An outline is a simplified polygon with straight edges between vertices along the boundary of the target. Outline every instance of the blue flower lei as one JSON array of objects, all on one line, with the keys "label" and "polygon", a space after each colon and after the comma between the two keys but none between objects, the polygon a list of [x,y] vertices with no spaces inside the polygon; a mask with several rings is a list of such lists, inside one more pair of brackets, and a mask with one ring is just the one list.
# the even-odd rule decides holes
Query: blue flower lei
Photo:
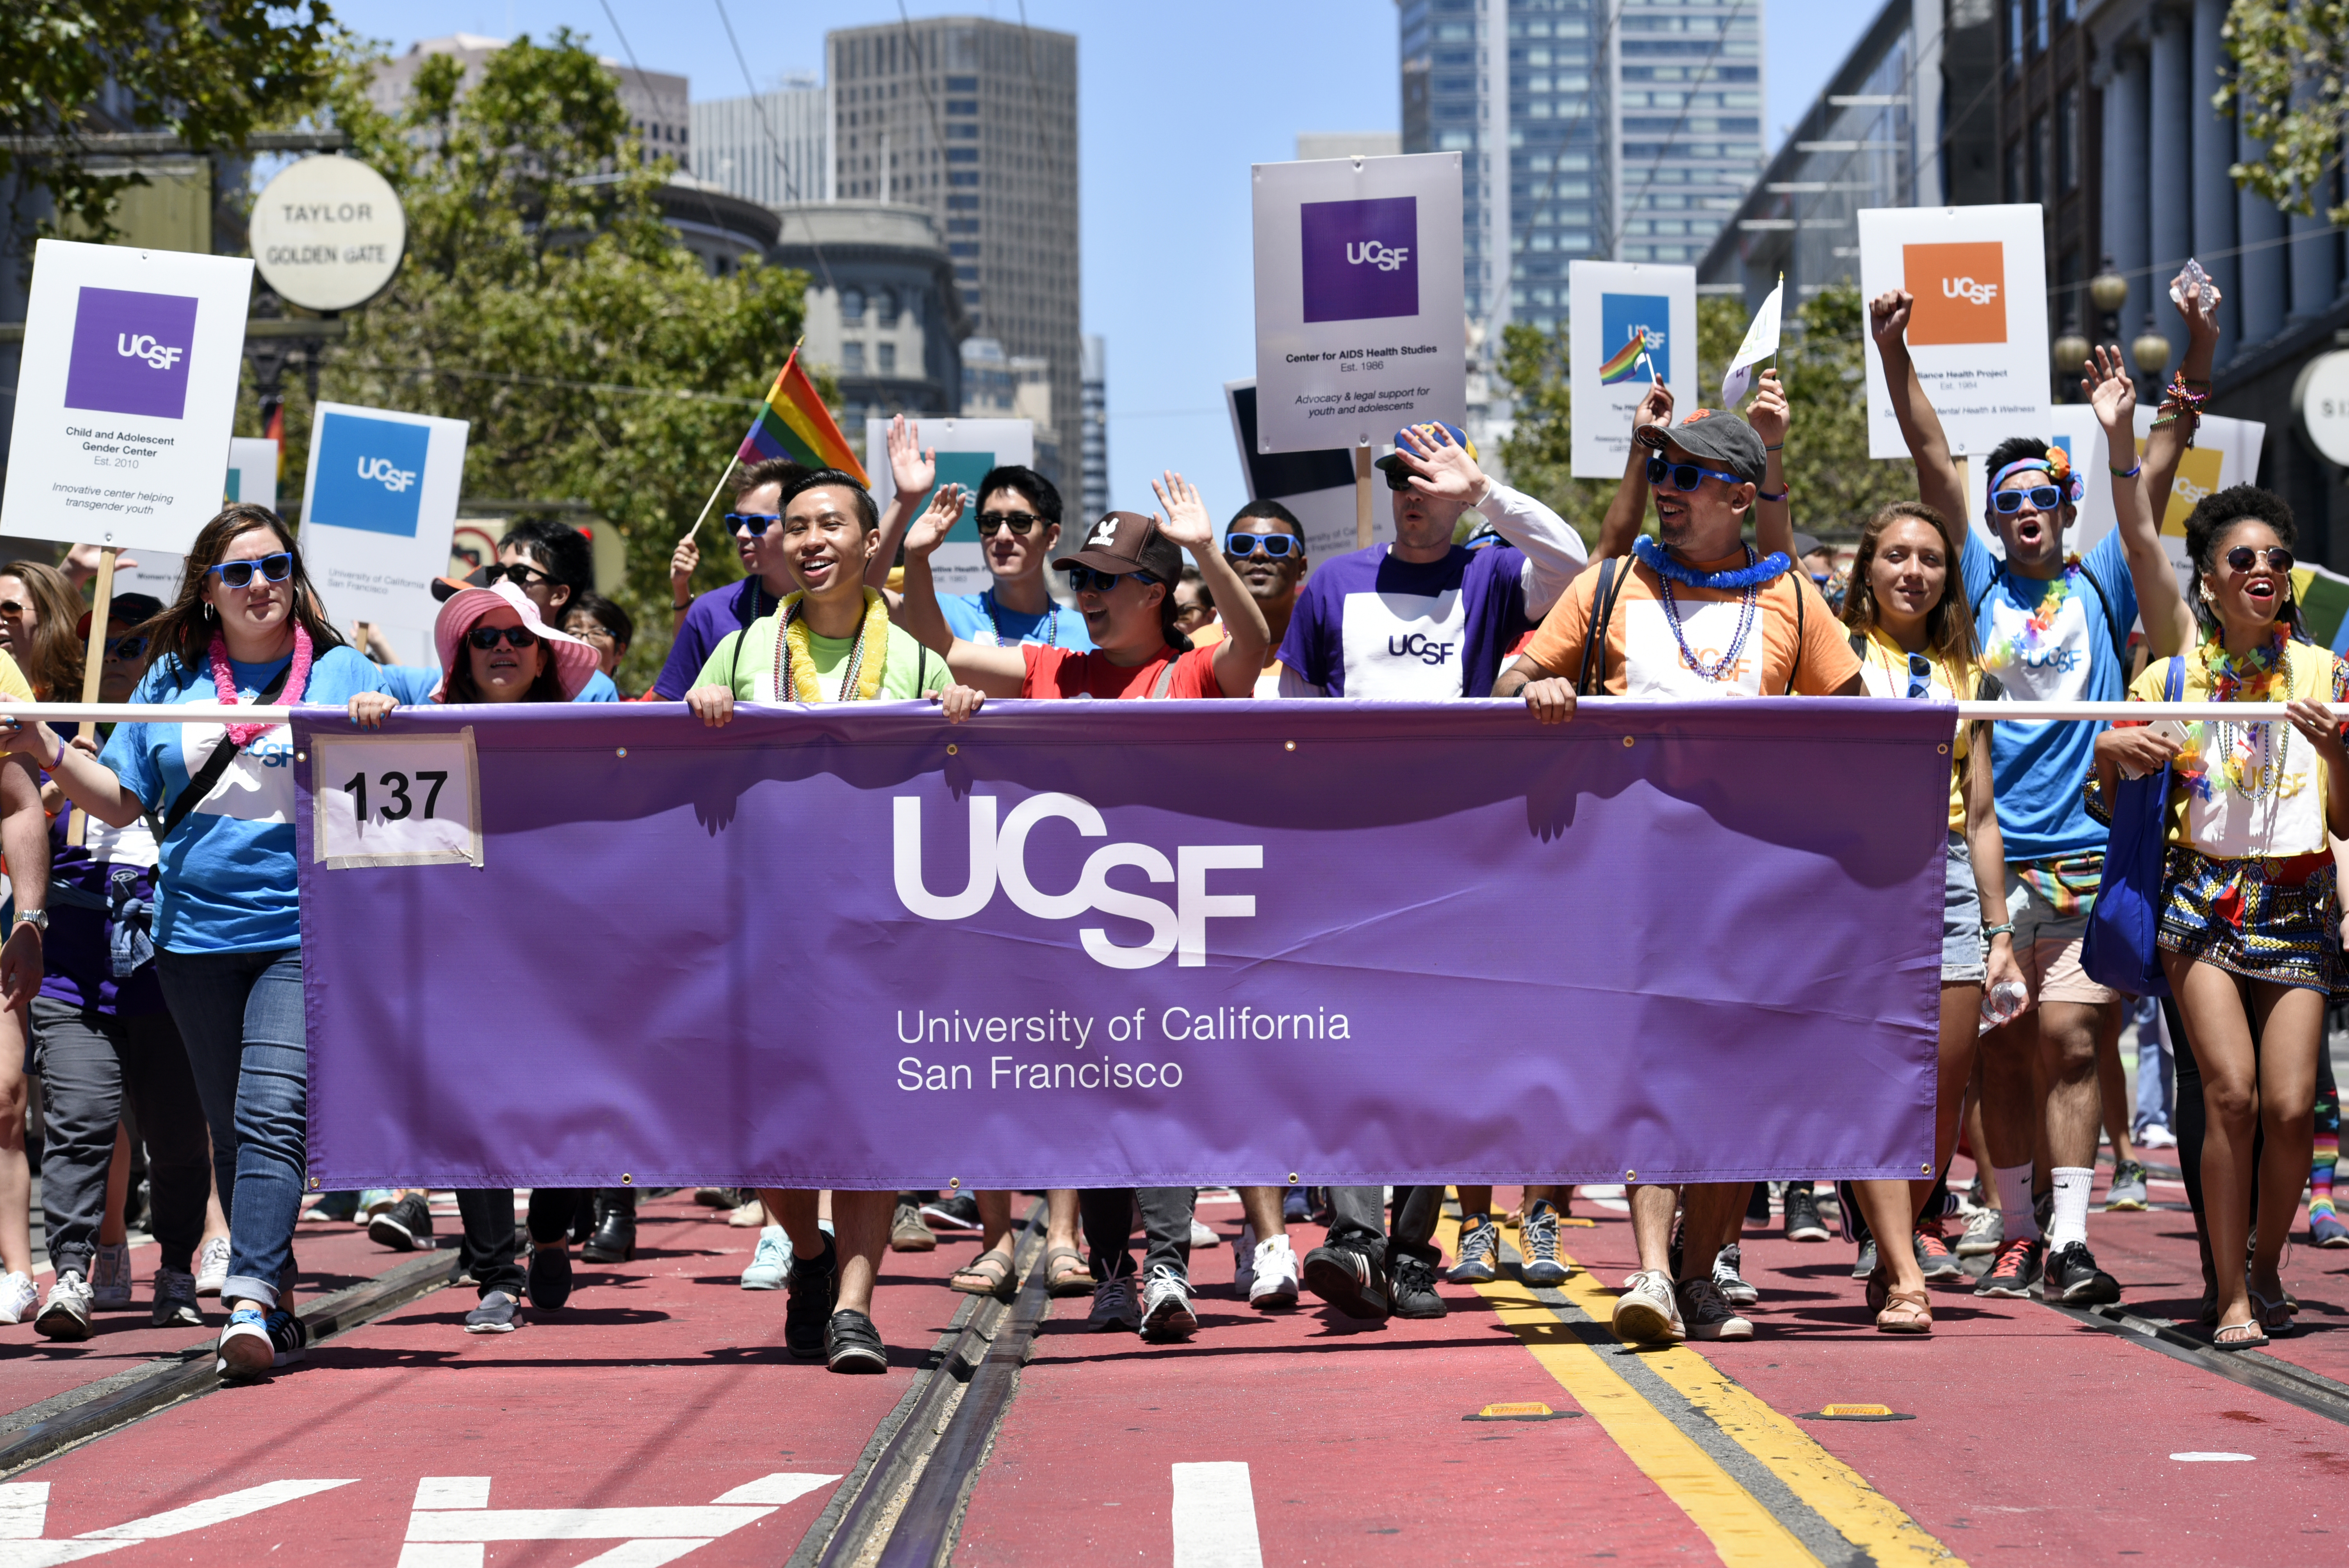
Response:
[{"label": "blue flower lei", "polygon": [[1735,592],[1768,583],[1792,570],[1792,559],[1785,552],[1774,552],[1742,567],[1713,573],[1700,572],[1676,562],[1651,536],[1642,535],[1635,539],[1634,549],[1639,561],[1664,577],[1688,587]]}]

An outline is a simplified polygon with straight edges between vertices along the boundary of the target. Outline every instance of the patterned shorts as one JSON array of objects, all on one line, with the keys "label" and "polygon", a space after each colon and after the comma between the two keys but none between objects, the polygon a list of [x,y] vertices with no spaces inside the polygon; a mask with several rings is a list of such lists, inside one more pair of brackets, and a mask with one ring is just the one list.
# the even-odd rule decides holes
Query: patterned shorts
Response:
[{"label": "patterned shorts", "polygon": [[2275,860],[2209,858],[2190,848],[2174,845],[2168,849],[2158,945],[2249,979],[2330,992],[2339,977],[2335,865],[2329,853]]}]

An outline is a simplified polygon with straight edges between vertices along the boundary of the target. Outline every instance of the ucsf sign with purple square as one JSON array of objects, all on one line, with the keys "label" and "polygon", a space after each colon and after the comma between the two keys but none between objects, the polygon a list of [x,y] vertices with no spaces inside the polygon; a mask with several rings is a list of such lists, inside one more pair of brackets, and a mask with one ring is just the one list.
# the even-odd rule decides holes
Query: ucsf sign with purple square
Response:
[{"label": "ucsf sign with purple square", "polygon": [[1418,315],[1419,310],[1417,198],[1402,197],[1301,203],[1299,209],[1303,273],[1303,319],[1309,323]]},{"label": "ucsf sign with purple square", "polygon": [[191,350],[194,341],[198,300],[191,295],[138,292],[86,285],[79,289],[64,401],[68,408],[179,419],[185,414]]}]

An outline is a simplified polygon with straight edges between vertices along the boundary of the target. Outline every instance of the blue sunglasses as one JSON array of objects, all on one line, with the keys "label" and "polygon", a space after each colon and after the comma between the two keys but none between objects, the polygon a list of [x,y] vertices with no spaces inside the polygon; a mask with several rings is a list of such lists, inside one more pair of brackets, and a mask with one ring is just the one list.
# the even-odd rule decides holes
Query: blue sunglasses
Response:
[{"label": "blue sunglasses", "polygon": [[1733,474],[1705,469],[1694,464],[1671,464],[1660,455],[1651,458],[1648,467],[1648,480],[1651,485],[1662,485],[1668,478],[1675,489],[1682,492],[1695,491],[1706,478],[1715,479],[1733,486],[1749,482]]}]

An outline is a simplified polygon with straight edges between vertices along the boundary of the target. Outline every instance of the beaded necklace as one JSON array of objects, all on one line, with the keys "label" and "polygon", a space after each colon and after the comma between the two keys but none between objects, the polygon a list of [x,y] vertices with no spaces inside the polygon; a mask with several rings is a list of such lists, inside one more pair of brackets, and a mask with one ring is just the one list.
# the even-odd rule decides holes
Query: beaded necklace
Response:
[{"label": "beaded necklace", "polygon": [[[775,655],[777,700],[815,703],[824,701],[808,627],[801,612],[804,595],[793,593],[781,601]],[[885,667],[889,621],[885,601],[875,590],[864,588],[864,620],[854,643],[838,686],[838,701],[875,700]]]},{"label": "beaded necklace", "polygon": [[[1745,568],[1720,573],[1701,573],[1679,565],[1643,535],[1635,546],[1640,559],[1658,570],[1663,604],[1677,644],[1686,665],[1708,682],[1717,682],[1735,665],[1754,621],[1760,584],[1785,571],[1791,564],[1784,555],[1775,553],[1766,561],[1757,562],[1751,546],[1744,547],[1747,561]],[[1709,667],[1698,658],[1686,638],[1673,588],[1676,580],[1711,587],[1714,579],[1740,578],[1740,615],[1738,628],[1723,655]],[[1775,562],[1776,567],[1764,577],[1752,576],[1758,565],[1766,567]]]},{"label": "beaded necklace", "polygon": [[[991,589],[982,592],[981,599],[999,646],[1012,645],[1021,639],[1008,637],[1000,622],[997,602]],[[1049,609],[1045,623],[1043,642],[1045,645],[1057,646],[1058,602],[1048,598]]]},{"label": "beaded necklace", "polygon": [[[2235,793],[2253,802],[2296,795],[2302,780],[2287,778],[2291,731],[2265,721],[2241,724],[2222,720],[2215,722],[2219,771]],[[2280,625],[2266,644],[2239,657],[2230,655],[2217,636],[2205,642],[2200,651],[2214,702],[2266,702],[2281,700],[2275,689],[2281,682],[2289,693],[2284,630]],[[2207,799],[2209,788],[2206,771],[2199,790]]]}]

